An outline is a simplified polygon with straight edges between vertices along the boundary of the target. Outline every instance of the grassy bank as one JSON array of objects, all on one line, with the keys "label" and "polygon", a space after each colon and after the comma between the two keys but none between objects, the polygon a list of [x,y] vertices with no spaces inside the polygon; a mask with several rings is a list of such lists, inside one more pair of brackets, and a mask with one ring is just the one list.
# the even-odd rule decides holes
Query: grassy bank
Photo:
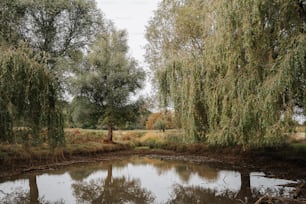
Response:
[{"label": "grassy bank", "polygon": [[[168,130],[164,132],[153,130],[138,130],[114,131],[114,144],[106,142],[107,131],[103,130],[66,129],[65,132],[66,138],[66,142],[65,146],[52,149],[45,142],[37,146],[27,146],[20,144],[0,144],[0,161],[5,164],[9,164],[15,161],[26,161],[27,163],[44,162],[51,162],[68,159],[74,156],[96,156],[108,152],[112,152],[121,150],[144,149],[170,150],[178,153],[195,154],[203,155],[208,154],[241,155],[250,155],[248,154],[264,155],[283,160],[305,158],[306,152],[306,141],[304,133],[298,132],[292,135],[288,136],[288,144],[282,148],[274,149],[265,148],[263,149],[252,150],[248,152],[243,151],[241,147],[229,147],[225,148],[219,147],[211,147],[204,143],[202,144],[185,144],[183,131],[179,130]],[[298,131],[306,128],[303,126],[297,129]]]},{"label": "grassy bank", "polygon": [[130,149],[132,146],[127,143],[123,142],[113,143],[105,142],[106,135],[106,131],[96,130],[68,129],[65,129],[65,135],[66,141],[64,146],[61,146],[53,149],[45,142],[42,143],[36,146],[32,146],[28,145],[15,143],[16,144],[0,144],[0,159],[1,163],[8,164],[18,161],[25,161],[26,163],[47,162],[54,162],[62,160],[68,159],[73,156],[94,156],[103,153],[122,150]]}]

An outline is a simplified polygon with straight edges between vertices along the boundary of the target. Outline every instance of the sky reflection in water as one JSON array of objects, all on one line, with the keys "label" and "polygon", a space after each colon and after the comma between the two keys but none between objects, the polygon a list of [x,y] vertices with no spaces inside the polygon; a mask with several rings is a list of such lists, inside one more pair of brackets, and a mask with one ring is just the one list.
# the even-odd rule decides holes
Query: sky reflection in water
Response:
[{"label": "sky reflection in water", "polygon": [[23,203],[44,203],[181,203],[189,202],[190,203],[237,203],[237,199],[244,200],[246,196],[250,200],[263,194],[267,193],[274,196],[281,196],[290,197],[291,192],[295,189],[281,186],[290,183],[295,183],[294,181],[272,178],[267,178],[264,173],[258,172],[239,172],[235,171],[215,169],[202,164],[196,164],[177,161],[167,161],[156,159],[152,159],[144,157],[140,158],[136,157],[129,160],[124,160],[113,162],[106,162],[87,165],[69,167],[61,170],[35,175],[29,175],[24,179],[18,179],[14,181],[7,181],[0,184],[0,195],[1,203],[17,203],[23,200]]}]

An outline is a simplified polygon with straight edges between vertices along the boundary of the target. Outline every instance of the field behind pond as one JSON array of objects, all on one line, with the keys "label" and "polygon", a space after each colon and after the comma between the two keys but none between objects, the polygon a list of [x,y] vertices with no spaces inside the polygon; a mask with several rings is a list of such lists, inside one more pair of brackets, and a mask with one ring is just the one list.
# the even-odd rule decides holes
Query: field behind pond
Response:
[{"label": "field behind pond", "polygon": [[14,144],[10,144],[4,143],[0,144],[0,160],[6,164],[10,164],[12,160],[27,160],[31,161],[38,160],[40,161],[45,160],[62,160],[67,157],[80,155],[81,156],[100,154],[100,153],[138,148],[160,148],[170,142],[175,143],[182,142],[183,134],[182,130],[167,130],[166,132],[162,132],[153,130],[136,130],[114,131],[114,143],[110,143],[107,139],[107,130],[95,130],[74,128],[76,129],[65,129],[65,145],[52,149],[47,143],[47,139],[40,144],[35,146],[31,145],[27,145],[19,141],[23,140],[20,138],[14,138],[17,142]]}]

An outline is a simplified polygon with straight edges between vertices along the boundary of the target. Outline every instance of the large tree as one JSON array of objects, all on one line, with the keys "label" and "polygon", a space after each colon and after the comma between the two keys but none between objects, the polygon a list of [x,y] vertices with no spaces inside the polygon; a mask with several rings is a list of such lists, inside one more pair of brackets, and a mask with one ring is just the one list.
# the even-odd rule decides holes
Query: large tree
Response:
[{"label": "large tree", "polygon": [[136,61],[132,58],[128,56],[128,51],[127,40],[125,31],[117,30],[110,24],[109,25],[107,31],[103,32],[92,45],[89,53],[83,66],[79,71],[74,82],[75,94],[87,98],[89,102],[95,105],[101,123],[105,124],[108,128],[108,139],[112,142],[112,133],[114,126],[119,125],[128,120],[135,119],[135,113],[137,113],[138,102],[134,103],[130,102],[130,97],[137,89],[141,88],[142,82],[144,79],[144,71],[138,67]]},{"label": "large tree", "polygon": [[263,146],[267,145],[272,146],[282,144],[284,136],[290,129],[295,106],[305,109],[306,103],[305,92],[306,88],[305,47],[305,2],[300,0],[289,1],[283,0],[240,0],[222,1],[198,0],[194,1],[177,0],[173,1],[163,1],[156,12],[147,29],[147,38],[149,42],[147,46],[147,59],[155,74],[160,92],[165,103],[172,103],[183,126],[192,140],[196,142],[206,138],[211,144],[224,145]]}]

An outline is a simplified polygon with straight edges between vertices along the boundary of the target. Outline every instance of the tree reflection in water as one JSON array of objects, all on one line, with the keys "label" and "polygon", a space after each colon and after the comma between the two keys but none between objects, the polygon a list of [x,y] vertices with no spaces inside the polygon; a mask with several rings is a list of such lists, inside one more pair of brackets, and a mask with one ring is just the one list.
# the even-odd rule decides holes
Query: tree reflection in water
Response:
[{"label": "tree reflection in water", "polygon": [[127,177],[116,178],[112,178],[112,165],[109,163],[107,177],[103,180],[104,179],[91,180],[87,182],[78,181],[72,185],[76,199],[81,203],[90,202],[94,204],[103,203],[151,203],[155,200],[151,192],[143,188],[141,188],[141,184],[139,180],[126,178]]},{"label": "tree reflection in water", "polygon": [[39,196],[36,177],[35,175],[30,175],[29,179],[30,193],[30,203],[33,204],[39,204]]},{"label": "tree reflection in water", "polygon": [[[41,176],[33,175],[26,175],[15,184],[0,184],[0,204],[21,203],[43,204],[60,203],[158,203],[222,203],[227,204],[243,202],[244,203],[252,203],[259,197],[264,194],[271,196],[286,197],[290,197],[294,188],[287,188],[281,186],[292,181],[264,177],[265,173],[253,172],[247,168],[240,172],[225,170],[194,163],[188,163],[180,161],[167,161],[159,159],[143,158],[133,158],[130,160],[125,160],[104,162],[97,164],[78,166],[74,166],[56,171],[49,172]],[[52,188],[42,188],[53,182]],[[57,189],[56,185],[60,185],[62,188]]]},{"label": "tree reflection in water", "polygon": [[39,195],[39,191],[37,183],[36,175],[32,174],[34,175],[29,175],[29,190],[26,190],[20,187],[19,188],[15,188],[13,192],[11,193],[7,193],[1,192],[6,195],[0,200],[0,204],[62,204],[65,202],[61,200],[59,200],[55,202],[46,201],[44,198],[40,198]]},{"label": "tree reflection in water", "polygon": [[19,204],[30,203],[29,196],[29,192],[23,189],[19,188],[20,189],[15,189],[15,191],[11,193],[5,193],[5,195],[1,200],[1,204],[10,204],[14,203],[15,204]]},{"label": "tree reflection in water", "polygon": [[[241,177],[241,185],[239,193],[237,194],[237,198],[241,200],[242,201],[247,203],[249,201],[253,199],[251,188],[250,179],[250,171],[245,170],[241,172],[240,171]],[[252,190],[255,192],[256,192],[256,189]]]},{"label": "tree reflection in water", "polygon": [[231,192],[223,192],[222,195],[216,195],[217,192],[207,189],[201,187],[191,186],[185,187],[182,185],[175,185],[170,199],[165,203],[170,204],[175,204],[196,203],[204,203],[225,204],[232,204],[237,203],[237,200],[233,198],[233,193]]}]

